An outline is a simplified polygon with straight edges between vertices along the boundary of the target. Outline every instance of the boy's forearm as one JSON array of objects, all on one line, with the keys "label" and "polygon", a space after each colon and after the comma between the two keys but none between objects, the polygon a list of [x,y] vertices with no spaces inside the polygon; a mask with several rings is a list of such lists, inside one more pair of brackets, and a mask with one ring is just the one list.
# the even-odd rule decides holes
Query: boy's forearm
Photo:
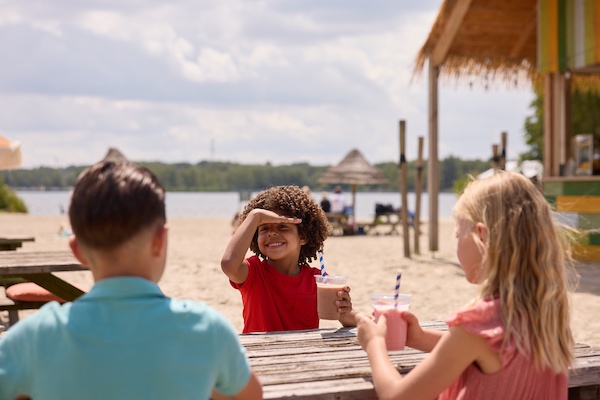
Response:
[{"label": "boy's forearm", "polygon": [[253,220],[251,214],[238,228],[230,240],[223,254],[221,262],[221,267],[225,273],[233,272],[240,267],[250,246],[252,239],[257,228],[256,224]]},{"label": "boy's forearm", "polygon": [[343,327],[354,327],[357,325],[356,320],[356,311],[353,310],[347,313],[340,314],[340,318],[339,320]]}]

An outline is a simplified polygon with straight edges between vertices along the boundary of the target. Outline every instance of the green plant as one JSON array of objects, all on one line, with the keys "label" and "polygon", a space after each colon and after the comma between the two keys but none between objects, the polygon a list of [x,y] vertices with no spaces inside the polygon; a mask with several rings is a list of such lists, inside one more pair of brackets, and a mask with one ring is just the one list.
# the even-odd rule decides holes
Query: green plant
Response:
[{"label": "green plant", "polygon": [[19,198],[7,185],[0,181],[0,211],[5,212],[27,213],[28,211],[27,207],[22,199]]}]

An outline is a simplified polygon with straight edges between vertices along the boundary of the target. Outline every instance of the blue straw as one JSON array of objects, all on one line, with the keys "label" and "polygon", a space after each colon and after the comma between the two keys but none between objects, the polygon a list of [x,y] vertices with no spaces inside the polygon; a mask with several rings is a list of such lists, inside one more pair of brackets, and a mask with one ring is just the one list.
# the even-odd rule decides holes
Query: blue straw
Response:
[{"label": "blue straw", "polygon": [[394,294],[394,308],[397,309],[398,307],[398,302],[400,287],[402,273],[399,269],[397,272],[396,279]]},{"label": "blue straw", "polygon": [[320,264],[321,276],[325,277],[326,275],[324,263],[323,257],[323,253],[320,251],[318,252]]}]

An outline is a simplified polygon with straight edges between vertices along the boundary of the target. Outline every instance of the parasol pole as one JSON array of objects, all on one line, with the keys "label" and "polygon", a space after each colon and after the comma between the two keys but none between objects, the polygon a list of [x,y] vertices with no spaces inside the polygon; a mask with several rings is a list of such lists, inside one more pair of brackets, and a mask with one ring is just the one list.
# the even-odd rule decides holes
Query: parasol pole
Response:
[{"label": "parasol pole", "polygon": [[356,211],[355,207],[356,201],[355,203],[357,186],[354,182],[352,185],[351,183],[352,199],[352,214],[353,230],[354,232],[354,228],[356,225],[356,217],[355,219]]},{"label": "parasol pole", "polygon": [[423,151],[424,139],[421,135],[418,139],[418,156],[416,166],[416,171],[415,192],[416,196],[415,205],[415,212],[413,221],[414,242],[413,246],[415,254],[420,254],[419,239],[420,241],[420,221],[421,199],[422,190],[423,182]]},{"label": "parasol pole", "polygon": [[407,165],[405,155],[405,141],[406,121],[400,120],[399,128],[400,140],[400,163],[399,161],[400,174],[401,210],[400,217],[402,221],[404,249],[404,257],[409,258],[411,257],[410,250],[408,216],[407,185]]}]

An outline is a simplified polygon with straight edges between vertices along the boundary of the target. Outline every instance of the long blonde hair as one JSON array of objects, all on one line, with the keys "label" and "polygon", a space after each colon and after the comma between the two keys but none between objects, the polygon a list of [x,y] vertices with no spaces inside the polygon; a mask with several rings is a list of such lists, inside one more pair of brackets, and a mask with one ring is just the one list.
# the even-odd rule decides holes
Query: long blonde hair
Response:
[{"label": "long blonde hair", "polygon": [[572,268],[570,254],[548,203],[538,188],[523,175],[511,172],[499,171],[489,178],[470,182],[457,202],[454,211],[454,216],[470,223],[474,229],[476,223],[483,223],[487,231],[485,243],[481,241],[473,229],[473,235],[481,247],[483,256],[481,269],[479,299],[497,295],[500,301],[500,315],[506,327],[503,345],[513,340],[520,352],[532,357],[535,365],[541,368],[550,368],[557,372],[566,372],[573,361],[574,343],[570,327],[569,282],[569,272]]}]

